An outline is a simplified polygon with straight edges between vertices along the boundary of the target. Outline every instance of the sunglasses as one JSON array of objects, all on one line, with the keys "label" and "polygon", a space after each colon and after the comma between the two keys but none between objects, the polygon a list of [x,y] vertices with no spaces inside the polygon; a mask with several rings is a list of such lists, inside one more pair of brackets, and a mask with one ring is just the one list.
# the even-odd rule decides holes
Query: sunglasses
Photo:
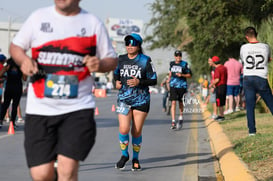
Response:
[{"label": "sunglasses", "polygon": [[133,39],[128,39],[130,40],[125,41],[125,46],[129,46],[131,43],[131,46],[138,46],[139,44],[139,42]]},{"label": "sunglasses", "polygon": [[179,54],[175,54],[175,57],[182,57],[182,55],[178,53]]}]

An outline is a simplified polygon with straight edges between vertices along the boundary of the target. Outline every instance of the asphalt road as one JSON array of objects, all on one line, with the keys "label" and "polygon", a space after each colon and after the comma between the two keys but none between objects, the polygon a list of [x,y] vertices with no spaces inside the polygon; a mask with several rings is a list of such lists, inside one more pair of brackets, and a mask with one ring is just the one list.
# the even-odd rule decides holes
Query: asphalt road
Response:
[{"label": "asphalt road", "polygon": [[[214,163],[208,138],[207,130],[202,119],[198,103],[194,102],[194,97],[188,97],[190,101],[186,105],[185,109],[187,113],[184,114],[184,125],[181,131],[174,131],[170,129],[171,118],[161,111],[162,109],[161,103],[162,99],[162,94],[152,94],[151,108],[143,129],[143,141],[140,156],[140,161],[143,171],[137,172],[131,172],[131,161],[127,162],[126,169],[122,171],[115,170],[114,166],[121,156],[118,137],[118,122],[116,113],[112,111],[112,107],[116,102],[116,94],[113,93],[105,98],[96,98],[99,115],[95,116],[97,124],[97,136],[96,143],[86,160],[80,163],[79,176],[79,181],[128,181],[182,181],[205,181],[216,180],[215,176]],[[4,126],[0,131],[0,181],[29,181],[31,180],[25,159],[23,144],[24,137],[23,128],[23,124],[19,124],[19,129],[15,131],[15,135],[8,135],[8,125],[6,122]],[[25,97],[22,97],[21,104],[24,116],[25,101]],[[129,149],[131,154],[132,148],[130,144]]]}]

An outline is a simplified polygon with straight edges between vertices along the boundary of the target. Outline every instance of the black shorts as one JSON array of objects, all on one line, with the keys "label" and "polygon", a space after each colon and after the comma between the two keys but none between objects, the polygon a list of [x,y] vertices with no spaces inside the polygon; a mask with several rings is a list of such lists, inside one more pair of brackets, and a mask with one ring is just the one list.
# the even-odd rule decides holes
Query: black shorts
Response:
[{"label": "black shorts", "polygon": [[141,106],[133,107],[131,107],[131,110],[137,110],[148,113],[150,108],[150,103],[147,103]]},{"label": "black shorts", "polygon": [[170,90],[170,96],[169,100],[172,101],[177,101],[182,102],[182,101],[184,94],[188,91],[184,88],[175,88],[171,87]]},{"label": "black shorts", "polygon": [[94,109],[87,109],[83,110],[77,111],[74,112],[56,116],[52,116],[26,115],[25,130],[25,140],[24,144],[26,153],[27,163],[29,167],[37,166],[46,163],[48,163],[55,160],[58,154],[60,154],[75,160],[79,160],[83,161],[87,156],[93,146],[95,142],[96,132],[96,124],[94,118]]},{"label": "black shorts", "polygon": [[217,87],[216,88],[216,103],[217,107],[220,107],[225,106],[226,98],[227,86],[225,85],[221,85]]}]

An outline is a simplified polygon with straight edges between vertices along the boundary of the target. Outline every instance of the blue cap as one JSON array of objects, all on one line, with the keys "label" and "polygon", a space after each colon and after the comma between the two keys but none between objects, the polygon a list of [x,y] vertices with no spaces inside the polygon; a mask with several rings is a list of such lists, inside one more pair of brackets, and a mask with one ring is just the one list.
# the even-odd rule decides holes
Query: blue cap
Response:
[{"label": "blue cap", "polygon": [[143,40],[142,39],[140,35],[135,33],[131,33],[131,34],[126,36],[124,39],[126,41],[131,38],[132,38],[140,43],[141,46]]},{"label": "blue cap", "polygon": [[5,61],[6,60],[6,56],[2,54],[0,54],[0,61]]}]

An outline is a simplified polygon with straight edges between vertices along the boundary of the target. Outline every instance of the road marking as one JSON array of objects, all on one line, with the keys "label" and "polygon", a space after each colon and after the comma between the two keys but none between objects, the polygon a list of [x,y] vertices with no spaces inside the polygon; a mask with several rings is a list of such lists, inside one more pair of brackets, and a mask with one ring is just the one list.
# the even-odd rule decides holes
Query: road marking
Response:
[{"label": "road marking", "polygon": [[11,135],[7,135],[9,134],[0,136],[0,139],[2,139],[6,137],[13,136]]},{"label": "road marking", "polygon": [[183,172],[182,181],[198,181],[198,123],[197,114],[192,114],[192,120],[193,120],[190,125],[190,130],[191,128],[189,139],[187,151],[187,154],[190,155],[186,160],[186,164],[187,163],[184,167]]}]

